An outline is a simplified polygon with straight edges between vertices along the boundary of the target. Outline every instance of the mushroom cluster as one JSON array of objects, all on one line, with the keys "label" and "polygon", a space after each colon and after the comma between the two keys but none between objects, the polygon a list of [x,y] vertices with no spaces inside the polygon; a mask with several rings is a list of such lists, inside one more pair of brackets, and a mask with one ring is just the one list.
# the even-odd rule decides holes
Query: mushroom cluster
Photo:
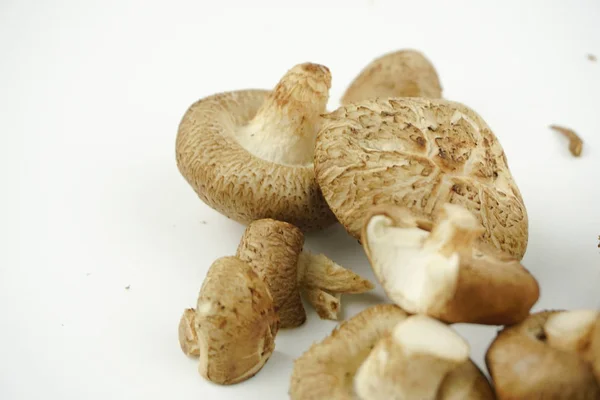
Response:
[{"label": "mushroom cluster", "polygon": [[373,288],[372,283],[356,274],[340,266],[322,254],[314,254],[303,250],[304,236],[300,229],[288,223],[269,219],[253,221],[244,232],[235,257],[224,257],[215,261],[210,268],[200,290],[196,307],[184,310],[179,326],[179,340],[182,351],[189,356],[199,358],[199,372],[205,378],[216,383],[231,384],[250,378],[259,371],[270,356],[275,346],[275,336],[280,328],[294,328],[305,322],[306,314],[300,296],[302,290],[321,318],[334,320],[338,318],[341,306],[340,299],[342,294],[363,293]]},{"label": "mushroom cluster", "polygon": [[[443,99],[438,73],[427,58],[415,50],[403,50],[382,56],[364,68],[346,91],[337,110],[325,113],[332,76],[326,67],[308,62],[290,69],[272,91],[250,90],[217,94],[193,103],[184,116],[178,130],[176,150],[179,170],[203,201],[228,217],[248,225],[234,257],[223,257],[212,264],[202,285],[196,306],[185,310],[179,324],[179,342],[184,353],[200,359],[199,374],[214,382],[226,385],[242,381],[256,374],[272,354],[278,329],[301,326],[307,318],[301,295],[323,319],[339,319],[341,294],[361,294],[373,288],[372,283],[323,256],[304,251],[304,232],[326,227],[337,219],[362,245],[377,280],[393,304],[374,305],[346,321],[294,362],[289,394],[292,399],[370,400],[391,399],[449,400],[524,399],[600,399],[600,311],[550,311],[530,314],[541,293],[535,277],[521,264],[529,240],[527,211],[498,139],[480,115],[463,104]],[[452,329],[453,322],[504,326],[488,349],[485,359],[491,383],[470,358],[469,344]]]}]

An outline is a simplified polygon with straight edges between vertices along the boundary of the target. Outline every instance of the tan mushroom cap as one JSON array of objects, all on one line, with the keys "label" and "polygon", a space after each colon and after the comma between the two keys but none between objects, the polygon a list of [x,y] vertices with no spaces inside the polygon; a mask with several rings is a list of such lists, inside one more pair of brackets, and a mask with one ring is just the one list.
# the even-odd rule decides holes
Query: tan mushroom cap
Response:
[{"label": "tan mushroom cap", "polygon": [[181,173],[205,203],[228,217],[245,224],[257,219],[272,218],[292,223],[303,230],[319,229],[336,221],[323,199],[315,179],[312,161],[315,136],[321,122],[320,115],[325,111],[331,79],[330,70],[320,65],[307,63],[298,65],[288,71],[273,91],[249,90],[221,93],[199,100],[188,109],[179,126],[176,147],[177,163]]},{"label": "tan mushroom cap", "polygon": [[468,360],[448,374],[442,383],[438,392],[437,400],[495,400],[496,398],[489,382],[481,370],[470,360]]},{"label": "tan mushroom cap", "polygon": [[516,259],[484,243],[477,243],[483,229],[473,214],[458,205],[445,204],[435,218],[436,222],[431,228],[428,220],[421,220],[405,208],[387,207],[382,206],[371,211],[364,228],[362,242],[375,274],[390,299],[410,313],[423,313],[449,323],[464,322],[499,325],[516,323],[526,318],[539,296],[539,287],[537,281]]},{"label": "tan mushroom cap", "polygon": [[392,334],[382,338],[364,361],[356,374],[355,385],[358,398],[366,400],[407,400],[411,399],[434,400],[439,398],[438,394],[443,381],[449,373],[467,361],[469,357],[469,344],[447,325],[423,315],[417,315],[400,322],[393,330]]},{"label": "tan mushroom cap", "polygon": [[498,400],[511,399],[562,399],[579,400],[596,399],[600,398],[600,388],[596,381],[590,365],[577,354],[553,348],[546,343],[546,337],[544,331],[544,326],[550,316],[556,313],[551,311],[547,311],[530,315],[524,322],[508,327],[501,331],[491,345],[486,354],[486,363],[494,384]]},{"label": "tan mushroom cap", "polygon": [[396,97],[415,97],[438,98],[442,97],[442,90],[436,70],[430,61],[420,52],[413,50],[402,50],[386,54],[374,60],[362,70],[348,88],[342,98],[341,103],[346,104],[379,97],[383,98]]},{"label": "tan mushroom cap", "polygon": [[325,116],[325,121],[317,137],[315,152],[315,173],[323,194],[331,209],[350,234],[358,239],[368,211],[375,205],[394,205],[406,207],[427,219],[432,219],[443,203],[463,205],[476,216],[485,229],[482,240],[521,259],[526,251],[528,232],[528,222],[526,210],[520,193],[510,173],[502,147],[484,120],[468,107],[458,103],[442,100],[407,98],[369,100],[347,105]]},{"label": "tan mushroom cap", "polygon": [[321,342],[314,345],[294,362],[294,368],[291,379],[290,398],[294,400],[317,399],[340,400],[354,400],[353,378],[359,367],[379,340],[391,332],[396,325],[407,317],[406,313],[396,305],[383,304],[371,307],[344,322],[326,338]]},{"label": "tan mushroom cap", "polygon": [[314,254],[303,250],[304,236],[300,229],[288,223],[271,219],[263,219],[252,222],[245,231],[237,251],[237,257],[249,263],[255,270],[269,285],[283,328],[297,327],[305,321],[306,315],[300,297],[301,292],[305,293],[308,301],[312,304],[321,318],[337,320],[341,307],[341,294],[359,294],[373,289],[373,284],[355,273],[337,264],[323,254]]},{"label": "tan mushroom cap", "polygon": [[[221,384],[233,384],[250,378],[260,370],[274,350],[274,339],[279,329],[279,322],[267,284],[253,270],[251,266],[235,257],[224,257],[215,261],[210,268],[201,288],[193,321],[198,341],[198,351],[189,352],[199,354],[199,371],[202,376],[213,382]],[[189,311],[185,310],[183,319],[189,320]],[[184,338],[191,337],[186,334]]]},{"label": "tan mushroom cap", "polygon": [[252,222],[245,231],[237,251],[237,257],[251,265],[255,271],[265,279],[270,289],[281,323],[281,328],[287,328],[299,326],[307,319],[300,295],[300,289],[298,279],[298,260],[304,244],[304,236],[300,229],[288,223],[269,219],[263,219]]},{"label": "tan mushroom cap", "polygon": [[593,330],[591,336],[591,341],[589,353],[589,356],[596,379],[600,386],[600,318],[598,318],[596,322]]}]

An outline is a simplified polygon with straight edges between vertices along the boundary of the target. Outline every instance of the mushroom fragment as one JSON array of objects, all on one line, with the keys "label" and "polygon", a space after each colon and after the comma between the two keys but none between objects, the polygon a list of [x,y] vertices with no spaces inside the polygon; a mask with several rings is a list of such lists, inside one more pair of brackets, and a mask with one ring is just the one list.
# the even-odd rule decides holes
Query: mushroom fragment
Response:
[{"label": "mushroom fragment", "polygon": [[383,98],[396,97],[415,97],[438,98],[442,97],[442,90],[436,70],[428,59],[420,52],[413,50],[402,50],[386,54],[374,60],[361,71],[348,88],[342,98],[341,103],[346,104],[379,97]]},{"label": "mushroom fragment", "polygon": [[331,209],[350,234],[359,239],[368,210],[375,205],[392,205],[403,206],[431,221],[442,205],[448,203],[462,205],[475,215],[484,228],[482,240],[521,259],[526,251],[528,232],[528,222],[526,210],[520,193],[510,173],[503,150],[492,131],[480,116],[464,105],[439,99],[392,98],[370,100],[349,104],[325,116],[325,121],[317,136],[315,152],[315,173],[323,194]]},{"label": "mushroom fragment", "polygon": [[411,316],[396,326],[391,334],[381,339],[358,370],[355,381],[355,387],[359,398],[367,400],[401,400],[408,399],[437,400],[441,384],[449,373],[467,361],[469,357],[469,347],[466,341],[445,324],[425,316]]},{"label": "mushroom fragment", "polygon": [[254,271],[251,266],[235,257],[224,257],[215,261],[210,268],[201,289],[195,310],[185,310],[180,325],[180,344],[185,353],[191,356],[199,357],[199,373],[205,378],[218,384],[233,384],[248,379],[257,373],[269,358],[274,349],[274,340],[279,328],[279,321],[268,286]]},{"label": "mushroom fragment", "polygon": [[304,63],[291,68],[271,92],[263,90],[245,90],[218,94],[202,99],[190,106],[180,124],[177,137],[176,150],[178,169],[205,203],[230,218],[246,224],[260,218],[274,218],[292,223],[304,230],[318,229],[333,223],[335,219],[322,197],[314,176],[313,153],[315,138],[328,98],[331,76],[327,68],[318,64]]},{"label": "mushroom fragment", "polygon": [[263,219],[252,222],[245,231],[237,251],[237,257],[249,263],[266,281],[271,289],[283,328],[298,326],[305,321],[306,315],[300,297],[300,289],[304,289],[308,300],[315,308],[321,318],[337,319],[340,309],[340,295],[346,293],[363,293],[373,288],[372,283],[356,274],[340,266],[322,254],[313,254],[303,250],[304,236],[300,229],[288,223],[271,219]]},{"label": "mushroom fragment", "polygon": [[394,305],[384,304],[370,307],[343,323],[326,338],[322,342],[315,344],[294,362],[289,395],[292,400],[324,399],[333,400],[354,400],[354,392],[353,381],[356,371],[379,340],[391,332],[394,327],[408,316],[403,310]]},{"label": "mushroom fragment", "polygon": [[530,315],[524,322],[504,328],[498,335],[489,348],[486,355],[486,363],[494,384],[498,400],[511,399],[562,399],[583,400],[600,399],[600,387],[595,378],[592,367],[585,359],[575,352],[554,348],[548,341],[545,326],[549,319],[558,313],[554,311],[546,311]]},{"label": "mushroom fragment", "polygon": [[446,204],[441,209],[432,228],[429,222],[414,215],[406,209],[394,207],[382,207],[374,209],[368,217],[363,232],[363,245],[376,276],[390,299],[410,313],[422,313],[449,323],[464,322],[499,325],[518,323],[526,317],[539,296],[539,288],[536,280],[516,259],[486,244],[477,242],[483,230],[476,217],[464,208],[456,205]]},{"label": "mushroom fragment", "polygon": [[470,360],[450,372],[443,381],[438,392],[437,400],[495,400],[496,398],[489,382],[480,369]]}]

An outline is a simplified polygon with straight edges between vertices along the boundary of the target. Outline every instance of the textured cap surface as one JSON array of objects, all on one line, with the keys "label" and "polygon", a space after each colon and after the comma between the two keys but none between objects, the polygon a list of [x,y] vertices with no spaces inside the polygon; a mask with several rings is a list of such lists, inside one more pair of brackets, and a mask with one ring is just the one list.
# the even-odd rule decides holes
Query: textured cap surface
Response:
[{"label": "textured cap surface", "polygon": [[371,100],[345,106],[326,116],[326,121],[317,137],[315,156],[315,173],[324,196],[332,210],[351,235],[358,239],[368,211],[372,206],[382,204],[403,206],[426,219],[432,219],[436,211],[446,202],[464,206],[476,216],[484,228],[483,240],[521,259],[527,249],[528,223],[526,211],[521,195],[510,173],[502,147],[488,126],[474,111],[459,103],[442,100],[396,98]]},{"label": "textured cap surface", "polygon": [[401,50],[384,55],[374,60],[364,68],[347,89],[341,101],[342,105],[379,97],[383,98],[396,97],[415,97],[438,98],[442,97],[442,90],[436,70],[428,59],[420,52],[413,50]]}]

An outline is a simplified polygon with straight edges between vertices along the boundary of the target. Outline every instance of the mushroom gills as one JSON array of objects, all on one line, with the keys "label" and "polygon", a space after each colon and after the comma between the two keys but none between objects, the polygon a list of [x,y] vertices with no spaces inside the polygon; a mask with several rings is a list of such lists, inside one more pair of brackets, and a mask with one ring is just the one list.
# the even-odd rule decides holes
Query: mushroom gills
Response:
[{"label": "mushroom gills", "polygon": [[425,313],[438,302],[447,300],[454,291],[456,287],[459,274],[459,256],[453,252],[448,258],[433,250],[423,251],[422,245],[429,235],[428,231],[415,227],[406,228],[394,227],[390,218],[383,215],[377,215],[370,219],[367,228],[367,234],[373,267],[376,274],[386,288],[390,298],[402,307],[416,313]]}]

